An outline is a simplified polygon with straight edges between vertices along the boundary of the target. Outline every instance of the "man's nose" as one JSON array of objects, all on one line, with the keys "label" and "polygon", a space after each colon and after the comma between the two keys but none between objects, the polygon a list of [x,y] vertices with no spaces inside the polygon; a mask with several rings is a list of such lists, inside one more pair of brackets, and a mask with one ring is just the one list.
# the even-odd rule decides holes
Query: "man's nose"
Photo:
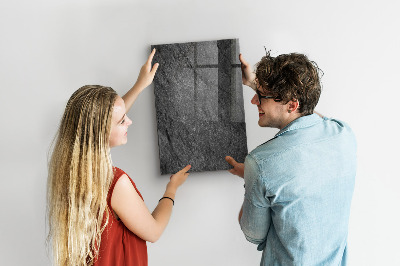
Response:
[{"label": "man's nose", "polygon": [[256,93],[251,100],[251,103],[255,105],[258,105],[259,103],[258,96]]}]

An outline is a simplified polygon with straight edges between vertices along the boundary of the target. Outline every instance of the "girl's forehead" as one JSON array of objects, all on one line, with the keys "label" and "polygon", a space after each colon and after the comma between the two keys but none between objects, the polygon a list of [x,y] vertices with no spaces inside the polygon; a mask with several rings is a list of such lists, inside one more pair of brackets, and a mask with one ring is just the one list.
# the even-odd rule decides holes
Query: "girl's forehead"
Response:
[{"label": "girl's forehead", "polygon": [[113,120],[117,121],[121,119],[125,114],[125,106],[124,102],[122,98],[118,96],[114,104],[113,111]]}]

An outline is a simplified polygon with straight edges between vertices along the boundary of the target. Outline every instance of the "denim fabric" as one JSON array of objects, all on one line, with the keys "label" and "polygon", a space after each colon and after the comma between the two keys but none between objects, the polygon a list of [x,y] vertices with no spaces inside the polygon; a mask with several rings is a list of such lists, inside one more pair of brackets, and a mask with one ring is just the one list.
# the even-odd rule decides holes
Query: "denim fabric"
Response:
[{"label": "denim fabric", "polygon": [[258,245],[258,250],[263,250],[261,265],[346,265],[348,222],[356,172],[356,141],[352,130],[344,123],[335,119],[322,118],[315,114],[296,119],[276,134],[274,138],[259,146],[246,156],[244,177],[245,181],[245,194],[243,206],[243,212],[240,222],[241,228],[247,240]]}]

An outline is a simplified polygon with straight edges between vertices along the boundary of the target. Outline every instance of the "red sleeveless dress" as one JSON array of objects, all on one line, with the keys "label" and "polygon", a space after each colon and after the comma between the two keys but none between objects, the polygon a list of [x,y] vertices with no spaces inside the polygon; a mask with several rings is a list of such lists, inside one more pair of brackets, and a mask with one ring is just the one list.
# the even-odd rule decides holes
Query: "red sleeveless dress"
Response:
[{"label": "red sleeveless dress", "polygon": [[[147,246],[145,241],[133,233],[124,225],[122,221],[116,219],[112,212],[111,203],[111,197],[116,183],[122,175],[127,173],[117,167],[113,167],[114,171],[114,178],[112,182],[108,193],[107,200],[109,211],[109,222],[102,234],[102,236],[99,251],[99,256],[97,260],[95,260],[94,265],[97,266],[109,265],[116,266],[124,265],[131,266],[148,266]],[[143,199],[141,194],[136,187],[135,183],[128,176],[139,196]]]}]

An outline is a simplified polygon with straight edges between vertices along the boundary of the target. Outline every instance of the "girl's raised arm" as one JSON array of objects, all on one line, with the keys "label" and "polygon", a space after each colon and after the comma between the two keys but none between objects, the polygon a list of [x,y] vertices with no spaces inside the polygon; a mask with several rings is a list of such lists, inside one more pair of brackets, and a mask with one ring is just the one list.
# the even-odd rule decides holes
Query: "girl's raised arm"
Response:
[{"label": "girl's raised arm", "polygon": [[151,84],[154,78],[156,72],[159,65],[158,63],[154,64],[153,67],[151,66],[152,62],[152,60],[156,51],[155,48],[154,48],[148,58],[148,59],[141,69],[138,77],[136,82],[132,88],[122,97],[125,103],[126,111],[127,112],[128,112],[140,93],[148,86]]}]

